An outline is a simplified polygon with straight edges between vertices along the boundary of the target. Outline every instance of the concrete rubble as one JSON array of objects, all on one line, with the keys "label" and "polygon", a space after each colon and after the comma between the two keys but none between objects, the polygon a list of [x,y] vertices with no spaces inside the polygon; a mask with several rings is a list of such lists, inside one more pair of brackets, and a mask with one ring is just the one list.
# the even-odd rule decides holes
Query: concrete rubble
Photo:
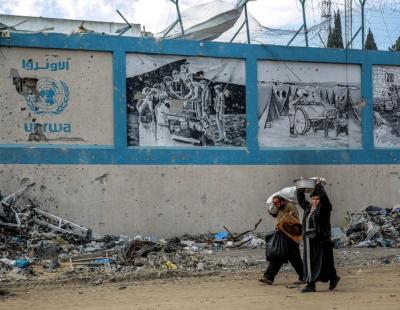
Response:
[{"label": "concrete rubble", "polygon": [[[255,232],[262,219],[256,223],[254,228],[236,235],[224,226],[224,231],[199,235],[184,235],[179,238],[166,239],[150,236],[99,235],[87,228],[49,213],[32,203],[27,205],[15,204],[18,197],[24,192],[19,190],[18,194],[0,198],[2,204],[0,210],[0,282],[29,280],[44,277],[56,279],[95,279],[95,275],[111,275],[144,274],[148,272],[163,274],[174,272],[184,272],[188,273],[230,271],[253,267],[264,268],[266,263],[264,254],[265,248],[264,234]],[[332,231],[334,243],[339,247],[344,245],[367,246],[381,246],[400,247],[400,210],[368,209],[357,218],[353,214],[346,232],[336,227]],[[257,256],[240,253],[241,250],[258,249]],[[345,252],[337,254],[345,260],[349,258]],[[388,261],[399,260],[398,256]]]},{"label": "concrete rubble", "polygon": [[336,227],[332,229],[332,237],[335,247],[352,246],[359,248],[387,247],[390,248],[400,248],[400,205],[396,205],[392,208],[384,208],[372,206],[367,207],[362,213],[353,213],[347,212],[346,217],[348,223],[347,227],[343,229]]},{"label": "concrete rubble", "polygon": [[254,232],[261,220],[256,224],[254,228],[243,233],[236,235],[228,231],[194,236],[186,235],[179,238],[164,239],[150,236],[125,236],[101,235],[94,233],[90,229],[69,221],[45,211],[33,204],[21,206],[14,203],[26,188],[11,199],[1,198],[2,204],[0,211],[0,279],[25,280],[46,273],[84,274],[95,271],[110,273],[126,273],[145,269],[163,271],[183,270],[188,271],[208,271],[247,267],[258,263],[247,259],[241,259],[226,257],[218,257],[213,255],[229,248],[261,248],[266,245],[261,235]]}]

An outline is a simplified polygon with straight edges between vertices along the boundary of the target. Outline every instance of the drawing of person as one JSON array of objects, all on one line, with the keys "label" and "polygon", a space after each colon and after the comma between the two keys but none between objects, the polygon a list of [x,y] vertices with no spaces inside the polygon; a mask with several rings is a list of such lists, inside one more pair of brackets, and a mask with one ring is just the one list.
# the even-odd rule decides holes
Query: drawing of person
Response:
[{"label": "drawing of person", "polygon": [[192,103],[194,108],[196,112],[196,117],[198,120],[202,117],[201,104],[201,98],[199,95],[199,87],[197,83],[193,82],[189,79],[185,80],[185,85],[188,90],[188,93],[183,97],[190,102],[188,103]]},{"label": "drawing of person", "polygon": [[187,94],[189,90],[187,89],[186,82],[188,79],[193,82],[193,75],[190,71],[188,62],[185,62],[187,63],[181,65],[180,68],[179,77],[183,84],[183,94],[185,95]]},{"label": "drawing of person", "polygon": [[289,131],[290,137],[296,137],[297,135],[295,132],[294,126],[295,124],[294,120],[295,112],[295,102],[296,104],[299,100],[299,98],[292,100],[290,100],[288,104],[289,108],[288,112],[289,122]]},{"label": "drawing of person", "polygon": [[190,64],[189,62],[185,62],[184,64],[180,66],[180,78],[184,83],[187,79],[191,79],[189,80],[193,81],[193,75],[190,69]]},{"label": "drawing of person", "polygon": [[209,87],[208,86],[208,82],[204,79],[199,82],[201,92],[200,96],[201,100],[201,116],[205,116],[205,117],[209,118],[210,113],[211,101],[211,92]]},{"label": "drawing of person", "polygon": [[218,142],[226,140],[226,135],[224,125],[224,119],[225,101],[225,97],[221,85],[215,85],[214,88],[216,95],[214,99],[214,108],[216,112],[216,120],[219,136],[217,140],[216,141]]},{"label": "drawing of person", "polygon": [[193,138],[198,140],[199,142],[198,146],[214,146],[214,136],[211,130],[210,126],[209,119],[205,117],[202,117],[198,122],[194,123],[193,127],[191,130],[191,134]]},{"label": "drawing of person", "polygon": [[336,127],[336,136],[339,136],[339,134],[343,133],[348,136],[349,135],[348,128],[349,124],[349,120],[348,113],[346,112],[339,112],[338,115]]},{"label": "drawing of person", "polygon": [[146,87],[141,91],[146,97],[142,100],[138,101],[136,108],[139,114],[139,142],[141,146],[151,146],[156,145],[156,131],[155,116],[153,102],[153,93],[152,88]]},{"label": "drawing of person", "polygon": [[172,77],[167,76],[163,78],[165,89],[167,93],[169,96],[170,97],[174,99],[182,99],[182,97],[176,92],[175,91],[173,85],[173,81]]},{"label": "drawing of person", "polygon": [[172,73],[172,88],[174,92],[182,98],[183,96],[183,87],[181,79],[180,81],[179,73],[177,70],[173,70]]},{"label": "drawing of person", "polygon": [[171,141],[171,135],[169,129],[168,116],[170,105],[167,93],[163,93],[159,95],[159,102],[156,108],[157,132],[156,131],[157,139],[157,145],[160,146],[166,146],[170,145]]}]

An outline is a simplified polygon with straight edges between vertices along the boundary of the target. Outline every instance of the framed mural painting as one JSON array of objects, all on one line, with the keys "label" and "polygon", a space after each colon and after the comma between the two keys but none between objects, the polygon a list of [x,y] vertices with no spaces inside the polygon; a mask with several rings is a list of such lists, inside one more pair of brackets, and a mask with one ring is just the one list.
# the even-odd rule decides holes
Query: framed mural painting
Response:
[{"label": "framed mural painting", "polygon": [[243,60],[202,57],[186,57],[163,55],[135,54],[127,54],[126,67],[126,88],[128,123],[128,146],[175,147],[246,147],[246,137],[245,65]]},{"label": "framed mural painting", "polygon": [[390,66],[373,66],[373,98],[374,120],[374,144],[376,147],[387,148],[400,148],[400,67]]},{"label": "framed mural painting", "polygon": [[360,89],[361,77],[360,66],[355,65],[320,63],[290,62],[272,61],[258,61],[258,105],[259,109],[258,122],[258,139],[260,147],[271,148],[279,147],[302,148],[361,148],[362,139],[361,128],[361,93]]}]

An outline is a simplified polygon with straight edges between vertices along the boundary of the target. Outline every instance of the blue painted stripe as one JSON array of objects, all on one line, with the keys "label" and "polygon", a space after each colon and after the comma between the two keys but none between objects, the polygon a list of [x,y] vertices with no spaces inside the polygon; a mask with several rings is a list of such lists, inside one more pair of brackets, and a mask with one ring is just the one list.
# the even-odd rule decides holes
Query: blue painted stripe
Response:
[{"label": "blue painted stripe", "polygon": [[246,132],[247,146],[249,150],[254,150],[258,149],[258,98],[257,75],[257,59],[251,58],[246,59],[246,103],[247,125]]},{"label": "blue painted stripe", "polygon": [[[373,129],[372,66],[376,64],[381,65],[400,65],[400,52],[343,50],[259,45],[235,44],[178,40],[167,40],[159,41],[148,38],[121,37],[91,34],[85,35],[39,34],[21,34],[15,33],[9,38],[0,38],[0,44],[3,48],[12,47],[23,47],[80,50],[113,52],[114,108],[114,130],[114,146],[82,145],[48,145],[38,144],[20,145],[12,144],[0,145],[0,163],[7,164],[130,164],[147,165],[151,164],[170,165],[264,165],[281,165],[304,164],[326,165],[331,164],[400,164],[400,149],[375,149],[373,143]],[[197,56],[244,59],[246,63],[246,108],[248,125],[246,129],[247,141],[247,148],[167,148],[127,147],[126,74],[126,54],[131,52],[166,55]],[[368,104],[363,111],[362,149],[296,149],[292,148],[272,149],[260,149],[258,143],[257,60],[272,60],[329,63],[358,64],[362,66],[362,80],[361,91]]]},{"label": "blue painted stripe", "polygon": [[373,111],[373,100],[372,89],[373,85],[372,76],[372,65],[367,62],[362,65],[361,80],[361,93],[366,105],[362,113],[362,143],[364,150],[371,150],[374,148],[373,133],[374,126]]},{"label": "blue painted stripe", "polygon": [[114,51],[113,66],[114,92],[114,144],[117,149],[122,149],[127,147],[127,117],[126,94],[126,55],[123,49],[120,48]]},{"label": "blue painted stripe", "polygon": [[125,165],[134,164],[147,165],[151,164],[164,165],[306,165],[342,165],[365,164],[400,164],[400,151],[377,149],[370,153],[363,150],[340,151],[312,150],[263,150],[257,151],[237,150],[233,151],[225,150],[215,150],[203,149],[199,150],[163,149],[122,149],[96,148],[30,148],[28,152],[25,148],[1,148],[0,149],[0,163],[5,164],[99,164],[105,165],[114,164]]}]

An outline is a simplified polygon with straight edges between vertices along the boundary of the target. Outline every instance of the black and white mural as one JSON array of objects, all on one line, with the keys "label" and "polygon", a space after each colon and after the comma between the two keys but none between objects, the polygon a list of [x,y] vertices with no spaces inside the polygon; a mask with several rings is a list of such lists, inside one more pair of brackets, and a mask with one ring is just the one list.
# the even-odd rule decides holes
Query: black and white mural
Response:
[{"label": "black and white mural", "polygon": [[245,68],[243,60],[196,57],[185,57],[162,55],[134,54],[128,54],[126,64],[126,86],[128,121],[128,146],[208,146],[242,147],[246,145]]},{"label": "black and white mural", "polygon": [[258,139],[260,147],[301,147],[324,148],[346,147],[361,148],[361,93],[360,88],[361,74],[360,67],[356,65],[268,61],[259,61],[258,67],[259,128]]},{"label": "black and white mural", "polygon": [[378,147],[400,147],[400,67],[388,66],[373,66],[373,90],[374,124],[374,144]]}]

